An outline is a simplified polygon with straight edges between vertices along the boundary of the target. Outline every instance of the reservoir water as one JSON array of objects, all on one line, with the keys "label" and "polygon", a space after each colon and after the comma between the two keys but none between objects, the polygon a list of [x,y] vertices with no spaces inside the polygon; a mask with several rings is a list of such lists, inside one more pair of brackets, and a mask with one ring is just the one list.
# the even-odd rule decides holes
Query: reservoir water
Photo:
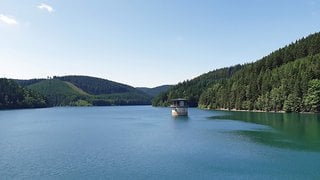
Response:
[{"label": "reservoir water", "polygon": [[197,109],[189,109],[189,118],[172,118],[170,108],[156,108],[148,106],[128,106],[126,107],[72,107],[0,111],[0,179],[320,179],[320,115],[308,114],[294,114],[208,111]]}]

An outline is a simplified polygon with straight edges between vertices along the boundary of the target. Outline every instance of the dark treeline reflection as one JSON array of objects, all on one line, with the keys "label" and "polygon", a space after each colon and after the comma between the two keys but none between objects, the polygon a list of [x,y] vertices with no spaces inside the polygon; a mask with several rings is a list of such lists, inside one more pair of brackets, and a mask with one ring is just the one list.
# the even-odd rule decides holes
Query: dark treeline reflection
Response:
[{"label": "dark treeline reflection", "polygon": [[252,123],[264,125],[271,127],[273,130],[269,131],[251,130],[239,130],[232,132],[239,135],[243,135],[248,137],[252,140],[256,142],[271,146],[285,148],[307,150],[316,151],[320,151],[320,115],[316,114],[280,113],[271,113],[249,112],[233,112],[228,115],[222,116],[210,117],[210,119],[218,119],[235,120]]}]

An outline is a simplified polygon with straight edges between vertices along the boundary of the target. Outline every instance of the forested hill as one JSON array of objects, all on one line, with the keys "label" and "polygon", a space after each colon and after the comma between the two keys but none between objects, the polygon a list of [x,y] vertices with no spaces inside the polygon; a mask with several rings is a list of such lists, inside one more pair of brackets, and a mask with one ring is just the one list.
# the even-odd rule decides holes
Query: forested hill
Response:
[{"label": "forested hill", "polygon": [[34,84],[42,81],[46,79],[30,79],[26,80],[12,79],[21,86],[25,87],[26,86]]},{"label": "forested hill", "polygon": [[[48,101],[49,106],[59,106],[74,105],[79,102],[85,102],[83,101],[78,101],[88,99],[86,98],[90,95],[86,93],[72,84],[67,82],[62,81],[58,79],[46,79],[48,80],[43,80],[27,86],[27,88],[44,95]],[[86,101],[85,100],[86,104],[90,104]]]},{"label": "forested hill", "polygon": [[227,68],[225,68],[214,70],[212,71],[204,74],[191,80],[184,81],[176,85],[171,87],[167,92],[160,93],[157,97],[154,98],[152,104],[155,106],[165,106],[169,105],[169,100],[172,99],[181,97],[185,98],[189,100],[189,106],[194,107],[198,106],[198,101],[200,97],[200,96],[203,92],[205,90],[212,85],[218,82],[222,82],[229,78],[236,72],[242,68],[241,64]]},{"label": "forested hill", "polygon": [[196,99],[200,107],[207,108],[217,109],[221,108],[226,109],[249,110],[278,111],[305,111],[320,112],[320,106],[320,33],[316,33],[296,41],[282,48],[259,60],[254,63],[246,64],[239,68],[235,73],[221,81],[214,81],[208,86],[206,82],[199,78],[193,79],[194,83],[186,84],[185,89],[190,91],[178,91],[181,87],[181,83],[165,93],[157,97],[153,103],[155,105],[160,105],[165,104],[169,99],[177,97],[185,97],[191,99],[191,103]]},{"label": "forested hill", "polygon": [[127,85],[108,80],[100,78],[93,77],[87,76],[64,76],[60,77],[53,77],[56,79],[60,79],[60,80],[69,82],[73,84],[86,92],[90,94],[99,95],[103,94],[122,93],[132,92],[137,91],[135,88]]},{"label": "forested hill", "polygon": [[151,96],[141,91],[130,86],[100,78],[85,76],[68,76],[56,77],[46,79],[17,80],[14,80],[19,83],[19,84],[27,88],[44,95],[48,101],[50,106],[87,106],[92,105],[96,106],[117,105],[146,105],[151,104]]},{"label": "forested hill", "polygon": [[44,97],[38,93],[32,91],[22,87],[12,80],[3,78],[0,78],[0,109],[6,109],[27,108],[38,108],[47,107],[48,105]]},{"label": "forested hill", "polygon": [[146,93],[152,97],[155,97],[159,95],[160,93],[168,91],[169,88],[173,86],[171,85],[163,85],[161,86],[156,87],[152,88],[142,87],[137,87],[137,89]]}]

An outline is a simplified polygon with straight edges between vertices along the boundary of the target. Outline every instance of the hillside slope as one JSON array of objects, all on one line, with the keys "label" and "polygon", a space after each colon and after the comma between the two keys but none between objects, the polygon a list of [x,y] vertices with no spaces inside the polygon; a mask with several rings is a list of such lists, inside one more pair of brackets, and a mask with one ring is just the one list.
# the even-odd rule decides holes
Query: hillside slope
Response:
[{"label": "hillside slope", "polygon": [[89,101],[94,105],[147,105],[151,104],[151,96],[131,86],[116,82],[105,79],[87,76],[75,76],[69,75],[71,76],[54,77],[55,79],[59,79],[73,84],[89,94],[92,95]]},{"label": "hillside slope", "polygon": [[75,102],[81,99],[85,99],[88,98],[89,94],[88,94],[82,90],[72,84],[68,82],[62,81],[58,79],[47,79],[28,86],[26,87],[32,90],[40,93],[44,95],[48,100],[50,105],[53,106],[60,106],[71,105],[72,102]]},{"label": "hillside slope", "polygon": [[56,79],[60,79],[60,80],[69,82],[73,84],[81,89],[86,92],[93,95],[109,94],[116,93],[124,93],[137,91],[135,88],[127,85],[108,80],[100,78],[93,77],[87,76],[64,76],[60,77],[53,77]]},{"label": "hillside slope", "polygon": [[161,85],[163,86],[159,86],[152,88],[142,87],[138,87],[135,89],[139,89],[139,90],[144,92],[152,97],[156,97],[157,96],[161,93],[168,91],[171,86],[172,88],[172,85]]},{"label": "hillside slope", "polygon": [[171,87],[167,92],[161,93],[156,97],[154,99],[152,103],[153,106],[167,106],[169,102],[167,102],[171,99],[178,98],[185,98],[189,100],[189,105],[192,107],[196,107],[198,104],[199,99],[201,94],[209,87],[217,82],[221,82],[224,81],[229,78],[235,73],[241,69],[242,67],[241,65],[237,65],[227,68],[223,68],[211,71],[195,78],[191,80],[188,80]]},{"label": "hillside slope", "polygon": [[[320,89],[317,89],[318,83],[320,84],[319,77],[320,79],[320,54],[318,54],[295,60],[271,70],[267,70],[258,74],[253,74],[254,70],[253,71],[254,66],[249,66],[247,71],[243,71],[233,77],[226,84],[216,84],[205,91],[200,97],[199,106],[205,108],[221,108],[226,109],[249,110],[276,111],[298,112],[305,111],[319,112],[320,102],[317,98],[320,98]],[[313,94],[318,92],[319,90],[319,94]]]},{"label": "hillside slope", "polygon": [[198,105],[204,108],[220,108],[229,109],[250,110],[279,111],[283,110],[288,111],[308,111],[319,112],[316,102],[318,102],[317,87],[318,79],[320,79],[318,67],[320,48],[320,33],[316,33],[290,44],[253,63],[245,64],[229,77],[221,81],[215,81],[214,78],[210,78],[207,74],[201,75],[209,78],[210,85],[204,80],[199,77],[192,80],[187,83],[181,83],[173,87],[167,92],[157,97],[153,104],[157,105],[166,104],[170,98],[178,97],[188,97],[192,105]]},{"label": "hillside slope", "polygon": [[98,78],[85,76],[65,76],[61,77],[55,77],[52,79],[48,79],[40,81],[31,79],[29,83],[28,80],[16,81],[25,84],[31,84],[26,87],[44,95],[48,100],[49,104],[52,106],[79,106],[86,105],[84,106],[92,105],[97,106],[120,105],[146,105],[151,104],[151,97],[145,93],[134,88],[133,87],[118,83]]},{"label": "hillside slope", "polygon": [[43,79],[39,78],[41,79],[26,79],[28,80],[24,79],[25,80],[19,79],[12,79],[21,86],[24,87],[34,84],[40,82],[44,80],[45,80],[47,79]]}]

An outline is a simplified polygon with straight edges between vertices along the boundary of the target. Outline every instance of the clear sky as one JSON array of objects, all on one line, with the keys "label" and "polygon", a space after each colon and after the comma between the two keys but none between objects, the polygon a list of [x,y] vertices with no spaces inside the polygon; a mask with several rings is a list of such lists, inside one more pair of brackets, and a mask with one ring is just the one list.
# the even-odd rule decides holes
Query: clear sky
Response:
[{"label": "clear sky", "polygon": [[28,79],[33,78],[44,78],[48,76],[75,75],[87,75],[99,77],[135,86],[141,86],[152,87],[164,84],[174,84],[187,79],[191,79],[201,74],[214,69],[255,61],[275,50],[295,40],[320,30],[320,0],[89,0],[0,0],[0,77]]}]

